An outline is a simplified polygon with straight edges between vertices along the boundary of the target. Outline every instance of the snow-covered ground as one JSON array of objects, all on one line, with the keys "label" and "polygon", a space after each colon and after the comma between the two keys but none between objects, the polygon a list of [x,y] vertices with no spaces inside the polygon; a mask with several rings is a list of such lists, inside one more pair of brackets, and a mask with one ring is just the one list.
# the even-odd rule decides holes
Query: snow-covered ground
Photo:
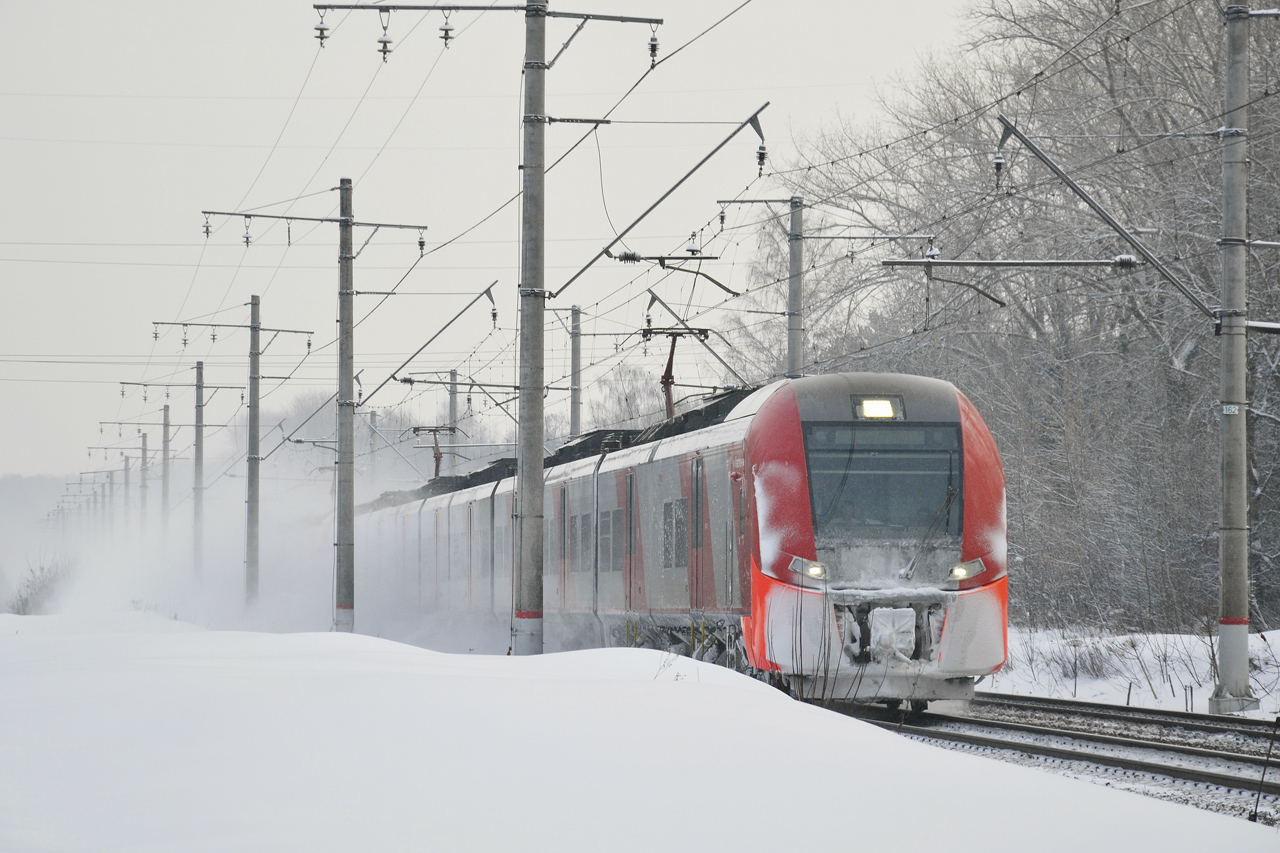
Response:
[{"label": "snow-covered ground", "polygon": [[[1010,629],[1010,660],[998,674],[979,685],[979,689],[1025,695],[1042,696],[1205,713],[1215,684],[1214,651],[1208,637],[1178,634],[1109,634],[1048,631],[1033,632]],[[1280,713],[1280,632],[1250,635],[1251,685],[1262,707],[1249,715],[1269,719]]]},{"label": "snow-covered ground", "polygon": [[1278,830],[1028,769],[915,743],[855,720],[792,701],[781,693],[724,669],[652,651],[616,649],[528,658],[443,654],[360,635],[217,632],[137,612],[110,618],[0,616],[0,850],[284,851],[511,850],[599,851],[715,848],[748,850],[901,849],[1080,851],[1280,850]]}]

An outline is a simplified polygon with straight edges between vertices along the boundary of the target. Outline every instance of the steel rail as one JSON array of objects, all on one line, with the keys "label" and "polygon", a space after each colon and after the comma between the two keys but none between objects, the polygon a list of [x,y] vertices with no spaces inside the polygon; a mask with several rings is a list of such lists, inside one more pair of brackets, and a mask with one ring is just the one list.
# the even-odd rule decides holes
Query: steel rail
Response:
[{"label": "steel rail", "polygon": [[[1218,786],[1249,793],[1261,790],[1266,794],[1280,796],[1280,780],[1259,782],[1256,778],[1174,765],[1066,747],[1020,741],[972,732],[944,730],[928,726],[899,724],[888,721],[867,719],[871,724],[901,734],[927,739],[952,741],[980,747],[1023,753],[1030,756],[1040,756],[1112,767],[1185,781]],[[1080,732],[1048,730],[1056,736],[1072,739],[1089,740],[1092,736]],[[1129,744],[1135,748],[1152,749],[1139,743]],[[974,721],[985,725],[990,721]],[[1232,761],[1242,760],[1232,755]],[[1157,745],[1162,751],[1165,745]]]},{"label": "steel rail", "polygon": [[1254,734],[1269,736],[1273,725],[1270,721],[1158,709],[1152,709],[1087,702],[1078,700],[1020,696],[979,691],[971,701],[971,705],[999,705],[1043,710],[1091,717],[1169,726],[1176,725],[1184,728],[1219,733]]},{"label": "steel rail", "polygon": [[980,725],[1037,735],[1078,738],[1103,744],[1123,747],[1147,749],[1175,753],[1221,761],[1232,761],[1256,766],[1260,774],[1264,765],[1264,757],[1246,753],[1211,749],[1136,737],[1075,730],[1020,722],[930,712],[924,719],[937,719],[942,722]]}]

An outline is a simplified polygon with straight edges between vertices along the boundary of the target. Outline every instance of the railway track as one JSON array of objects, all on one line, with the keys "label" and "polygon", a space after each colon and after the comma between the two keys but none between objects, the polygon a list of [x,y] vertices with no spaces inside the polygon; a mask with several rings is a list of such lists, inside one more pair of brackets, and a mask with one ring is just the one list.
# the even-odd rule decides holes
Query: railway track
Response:
[{"label": "railway track", "polygon": [[1265,757],[1272,730],[1271,722],[1101,705],[1090,703],[980,693],[964,712],[949,713],[936,711],[907,717],[847,706],[832,708],[912,738],[987,754],[1017,763],[1048,764],[1061,773],[1102,779],[1108,784],[1237,815],[1250,815],[1261,788],[1258,819],[1266,823],[1280,823],[1280,753]]},{"label": "railway track", "polygon": [[1164,727],[1174,727],[1191,731],[1251,736],[1264,741],[1270,737],[1274,725],[1270,722],[1256,719],[1111,705],[1074,700],[1043,698],[979,692],[969,705],[976,716],[990,717],[990,712],[1005,708],[1020,713],[1046,713],[1069,717]]}]

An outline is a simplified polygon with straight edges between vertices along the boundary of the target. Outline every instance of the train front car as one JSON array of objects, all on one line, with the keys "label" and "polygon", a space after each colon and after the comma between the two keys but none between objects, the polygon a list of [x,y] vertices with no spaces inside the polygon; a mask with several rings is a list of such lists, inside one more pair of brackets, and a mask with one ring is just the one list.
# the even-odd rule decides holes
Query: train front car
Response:
[{"label": "train front car", "polygon": [[751,665],[786,677],[794,693],[809,698],[895,703],[969,698],[976,678],[999,670],[1007,655],[1007,582],[1004,478],[998,451],[982,417],[965,396],[947,381],[893,374],[831,374],[782,382],[754,416],[745,439],[758,532],[753,548],[751,615],[743,625]]}]

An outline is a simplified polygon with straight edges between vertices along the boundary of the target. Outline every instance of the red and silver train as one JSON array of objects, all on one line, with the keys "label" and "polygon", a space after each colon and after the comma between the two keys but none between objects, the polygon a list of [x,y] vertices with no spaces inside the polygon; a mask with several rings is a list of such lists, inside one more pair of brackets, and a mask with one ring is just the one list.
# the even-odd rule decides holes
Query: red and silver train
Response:
[{"label": "red and silver train", "polygon": [[[645,431],[596,431],[564,447],[546,461],[544,640],[547,652],[605,646],[636,646],[668,650],[766,677],[802,697],[922,706],[930,700],[969,697],[976,678],[998,671],[1008,654],[1005,489],[999,452],[983,419],[968,399],[948,382],[910,375],[850,373],[785,380],[754,390],[731,391]],[[506,622],[512,606],[513,460],[502,460],[470,476],[437,478],[418,490],[387,494],[363,508],[357,595],[422,611],[485,611]]]}]

